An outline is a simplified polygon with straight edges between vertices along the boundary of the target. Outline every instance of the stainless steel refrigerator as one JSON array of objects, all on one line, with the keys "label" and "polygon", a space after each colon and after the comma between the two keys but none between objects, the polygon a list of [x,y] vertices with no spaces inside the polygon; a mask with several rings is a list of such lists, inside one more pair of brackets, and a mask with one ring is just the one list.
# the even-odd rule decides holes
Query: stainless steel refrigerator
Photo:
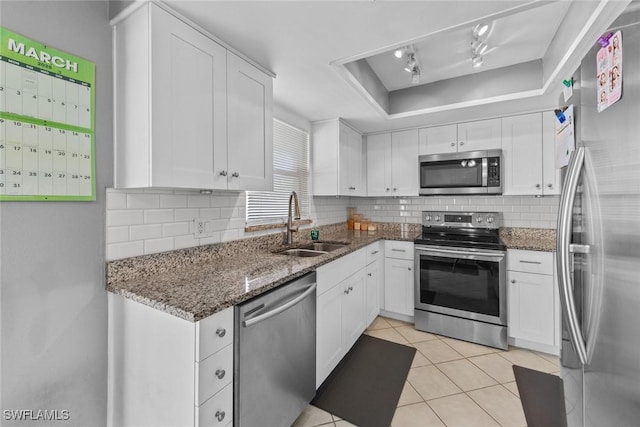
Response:
[{"label": "stainless steel refrigerator", "polygon": [[561,354],[561,376],[563,380],[568,426],[640,426],[640,2],[634,1],[613,23],[610,32],[622,32],[622,99],[601,112],[597,112],[597,98],[602,86],[596,78],[596,55],[601,46],[595,44],[580,66],[579,93],[580,101],[576,109],[577,144],[566,172],[558,222],[557,266],[563,315],[563,336]]}]

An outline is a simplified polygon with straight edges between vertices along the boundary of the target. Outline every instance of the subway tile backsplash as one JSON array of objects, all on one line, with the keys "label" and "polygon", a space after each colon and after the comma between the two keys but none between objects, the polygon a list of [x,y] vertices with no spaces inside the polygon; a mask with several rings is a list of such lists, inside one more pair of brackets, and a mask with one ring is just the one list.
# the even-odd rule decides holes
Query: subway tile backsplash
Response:
[{"label": "subway tile backsplash", "polygon": [[[142,255],[252,237],[260,235],[284,232],[284,217],[283,228],[253,232],[245,232],[246,201],[244,192],[215,192],[210,195],[203,195],[196,191],[143,189],[137,190],[125,190],[107,189],[107,209],[106,252],[108,261]],[[316,225],[326,225],[346,221],[346,209],[350,204],[350,198],[314,197],[311,204],[311,218]],[[194,238],[194,218],[206,218],[211,220],[212,231],[210,236],[205,238]]]},{"label": "subway tile backsplash", "polygon": [[427,197],[381,198],[351,198],[352,205],[357,207],[358,211],[373,221],[382,222],[421,223],[421,211],[431,210],[450,211],[487,211],[503,213],[503,226],[508,227],[541,228],[555,229],[559,200],[559,196],[536,197],[532,196],[472,196],[460,197],[454,196],[438,197],[431,196]]},{"label": "subway tile backsplash", "polygon": [[[245,233],[245,192],[215,192],[210,195],[203,195],[196,191],[172,190],[123,190],[107,189],[107,209],[106,252],[108,261],[147,254],[216,243],[275,233],[284,233],[284,219],[282,228]],[[354,197],[313,197],[311,204],[311,218],[316,225],[327,225],[346,221],[347,207],[356,207],[359,212],[375,222],[420,223],[423,210],[466,211],[503,211],[504,227],[544,228],[555,229],[559,197],[476,196],[458,197],[443,197],[368,198]],[[194,218],[206,218],[211,220],[212,229],[211,236],[204,238],[194,238]]]}]

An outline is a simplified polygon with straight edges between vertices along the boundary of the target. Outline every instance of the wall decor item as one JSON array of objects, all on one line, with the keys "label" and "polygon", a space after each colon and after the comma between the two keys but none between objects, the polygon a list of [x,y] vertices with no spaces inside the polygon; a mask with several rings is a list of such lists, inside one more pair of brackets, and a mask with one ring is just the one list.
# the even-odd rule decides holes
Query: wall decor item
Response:
[{"label": "wall decor item", "polygon": [[619,101],[622,96],[622,31],[617,31],[614,33],[610,33],[598,39],[598,44],[600,48],[596,56],[597,78],[598,91],[597,92],[597,109],[599,113]]},{"label": "wall decor item", "polygon": [[4,27],[0,28],[0,201],[95,201],[95,64],[10,31]]}]

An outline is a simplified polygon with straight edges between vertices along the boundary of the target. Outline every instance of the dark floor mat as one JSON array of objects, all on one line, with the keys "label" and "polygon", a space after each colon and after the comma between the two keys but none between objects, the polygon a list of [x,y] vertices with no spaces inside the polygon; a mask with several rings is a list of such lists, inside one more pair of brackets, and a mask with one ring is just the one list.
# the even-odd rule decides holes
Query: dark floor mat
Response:
[{"label": "dark floor mat", "polygon": [[389,427],[394,414],[416,350],[410,347],[366,335],[362,335],[345,357],[319,388],[312,404],[353,424],[363,427]]}]

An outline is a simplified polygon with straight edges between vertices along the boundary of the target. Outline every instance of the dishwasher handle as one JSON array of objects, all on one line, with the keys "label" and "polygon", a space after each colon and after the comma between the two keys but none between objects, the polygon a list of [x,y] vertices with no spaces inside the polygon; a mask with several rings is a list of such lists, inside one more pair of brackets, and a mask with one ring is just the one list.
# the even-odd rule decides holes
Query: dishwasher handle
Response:
[{"label": "dishwasher handle", "polygon": [[316,290],[317,285],[314,282],[311,286],[300,295],[294,299],[265,313],[256,316],[248,320],[242,322],[243,327],[247,328],[258,323],[268,319],[278,314],[283,312],[299,303]]}]

